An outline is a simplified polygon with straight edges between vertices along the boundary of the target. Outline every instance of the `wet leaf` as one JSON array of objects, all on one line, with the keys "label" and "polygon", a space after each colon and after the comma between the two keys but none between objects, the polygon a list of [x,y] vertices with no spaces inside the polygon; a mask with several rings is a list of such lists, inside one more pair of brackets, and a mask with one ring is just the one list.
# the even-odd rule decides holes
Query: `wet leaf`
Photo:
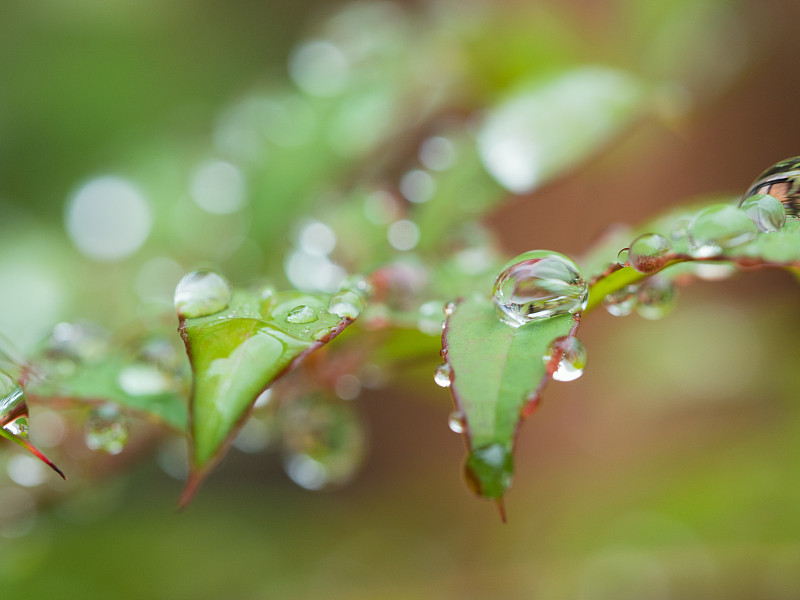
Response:
[{"label": "wet leaf", "polygon": [[[347,312],[334,302],[331,306],[338,314],[328,312],[331,295],[290,292],[270,294],[264,299],[256,293],[238,290],[234,294],[227,309],[217,314],[197,318],[181,319],[180,328],[192,366],[193,388],[190,404],[191,472],[181,503],[185,505],[191,500],[199,484],[221,457],[245,420],[258,395],[282,375],[298,364],[305,356],[337,335],[357,316],[357,310]],[[344,294],[357,294],[351,291]]]},{"label": "wet leaf", "polygon": [[485,497],[499,500],[510,486],[513,473],[513,448],[515,436],[520,423],[536,406],[542,388],[560,360],[560,354],[546,364],[543,359],[549,346],[555,339],[574,333],[578,320],[572,315],[562,315],[533,321],[518,327],[510,326],[500,319],[490,298],[476,295],[459,303],[448,320],[443,337],[443,354],[452,371],[450,388],[457,407],[463,416],[469,452],[465,466],[467,481],[476,492]]},{"label": "wet leaf", "polygon": [[62,478],[66,479],[64,473],[46,457],[29,441],[28,426],[28,419],[29,415],[27,401],[21,386],[16,380],[0,371],[0,435],[22,446],[58,473]]}]

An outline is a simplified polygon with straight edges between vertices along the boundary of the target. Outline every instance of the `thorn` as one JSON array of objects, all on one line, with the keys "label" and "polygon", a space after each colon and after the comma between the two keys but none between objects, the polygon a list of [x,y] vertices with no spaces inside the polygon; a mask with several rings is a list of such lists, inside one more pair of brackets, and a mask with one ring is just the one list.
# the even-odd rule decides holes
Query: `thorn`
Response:
[{"label": "thorn", "polygon": [[50,460],[28,441],[17,437],[13,440],[15,441],[55,471],[65,480],[67,479],[64,473]]},{"label": "thorn", "polygon": [[499,512],[502,523],[505,524],[507,523],[506,511],[505,509],[504,500],[502,497],[495,499],[495,504]]}]

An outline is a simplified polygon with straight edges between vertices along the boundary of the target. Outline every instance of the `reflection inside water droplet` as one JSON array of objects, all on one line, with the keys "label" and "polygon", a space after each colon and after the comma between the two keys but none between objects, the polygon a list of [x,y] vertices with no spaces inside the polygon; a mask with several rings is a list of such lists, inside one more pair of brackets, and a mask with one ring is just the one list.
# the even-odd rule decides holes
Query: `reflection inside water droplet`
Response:
[{"label": "reflection inside water droplet", "polygon": [[661,318],[673,310],[676,300],[676,292],[673,284],[669,280],[658,277],[651,277],[640,284],[637,290],[637,303],[636,310],[641,317],[651,320],[656,320]]},{"label": "reflection inside water droplet", "polygon": [[437,367],[434,373],[434,380],[437,385],[444,388],[450,388],[452,381],[452,368],[447,362]]},{"label": "reflection inside water droplet", "polygon": [[301,324],[310,323],[318,320],[317,312],[309,306],[305,305],[300,305],[290,310],[286,318],[287,321],[294,324]]},{"label": "reflection inside water droplet", "polygon": [[629,285],[620,289],[605,296],[603,300],[603,305],[607,312],[614,316],[626,316],[632,313],[637,301],[636,294],[637,289],[635,285]]},{"label": "reflection inside water droplet", "polygon": [[195,271],[186,275],[179,283],[175,290],[174,301],[175,307],[179,315],[185,318],[196,318],[215,314],[228,307],[231,297],[231,289],[229,283],[220,275],[212,271]]},{"label": "reflection inside water droplet", "polygon": [[718,255],[725,250],[742,245],[754,239],[758,231],[756,226],[745,213],[730,205],[724,204],[717,204],[706,208],[699,212],[693,219],[689,228],[689,235],[690,249],[694,257],[703,258]]},{"label": "reflection inside water droplet", "polygon": [[102,451],[112,455],[116,455],[122,452],[129,438],[129,431],[126,418],[120,414],[118,408],[112,404],[105,404],[92,410],[86,423],[85,430],[85,443],[90,450]]},{"label": "reflection inside water droplet", "polygon": [[561,357],[555,370],[552,374],[552,378],[557,381],[565,382],[572,381],[580,377],[583,373],[586,364],[587,354],[585,347],[578,339],[573,336],[569,336],[556,339],[552,342],[543,358],[545,364],[549,366],[551,361],[556,353],[561,352]]},{"label": "reflection inside water droplet", "polygon": [[780,230],[784,225],[786,221],[786,212],[783,204],[776,198],[767,194],[756,194],[743,199],[740,208],[756,225],[761,232],[775,232]]},{"label": "reflection inside water droplet", "polygon": [[794,219],[800,217],[800,157],[793,157],[779,162],[762,173],[752,185],[745,196],[749,197],[760,194],[768,194],[775,197],[783,204],[787,218]]},{"label": "reflection inside water droplet", "polygon": [[449,427],[453,432],[458,433],[464,433],[466,430],[466,419],[464,414],[459,410],[455,410],[450,413],[448,419],[448,423]]},{"label": "reflection inside water droplet", "polygon": [[617,261],[619,265],[623,267],[628,266],[629,256],[629,248],[624,248],[620,250],[617,256]]},{"label": "reflection inside water droplet", "polygon": [[633,241],[628,251],[628,263],[637,271],[641,273],[652,273],[657,271],[664,267],[668,261],[669,254],[672,249],[671,243],[661,235],[653,233],[648,233],[640,236]]},{"label": "reflection inside water droplet", "polygon": [[519,326],[536,319],[550,317],[555,315],[576,313],[584,309],[588,300],[588,287],[575,263],[563,255],[548,251],[531,251],[520,255],[511,261],[509,266],[497,277],[493,292],[495,306],[502,318],[511,325]]}]

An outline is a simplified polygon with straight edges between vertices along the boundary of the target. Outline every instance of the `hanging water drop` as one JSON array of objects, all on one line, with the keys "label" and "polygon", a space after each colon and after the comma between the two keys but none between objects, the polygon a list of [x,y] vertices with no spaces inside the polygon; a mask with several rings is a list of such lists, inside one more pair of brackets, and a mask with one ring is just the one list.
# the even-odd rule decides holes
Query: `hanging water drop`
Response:
[{"label": "hanging water drop", "polygon": [[459,410],[455,410],[450,413],[448,419],[448,423],[450,430],[456,433],[460,434],[465,432],[467,427],[466,423],[466,419],[464,413]]},{"label": "hanging water drop", "polygon": [[652,277],[639,285],[636,296],[637,302],[636,310],[641,317],[651,320],[656,320],[661,318],[673,310],[676,299],[676,292],[672,283],[667,279],[656,277]]},{"label": "hanging water drop", "polygon": [[627,316],[634,310],[637,301],[636,294],[637,289],[635,285],[628,285],[614,292],[607,294],[603,299],[603,305],[607,312],[614,316]]},{"label": "hanging water drop", "polygon": [[85,443],[90,450],[102,451],[112,455],[116,455],[121,453],[129,438],[129,431],[126,421],[114,404],[105,404],[92,410],[86,423],[85,430]]},{"label": "hanging water drop", "polygon": [[228,307],[231,297],[231,289],[229,283],[220,275],[212,271],[195,271],[184,276],[175,289],[174,302],[178,315],[184,318],[196,318],[215,314]]},{"label": "hanging water drop", "polygon": [[640,236],[634,240],[629,249],[628,259],[629,265],[639,272],[647,274],[656,272],[665,266],[669,259],[669,255],[672,249],[671,243],[664,237],[655,233],[648,233]]},{"label": "hanging water drop", "polygon": [[448,317],[453,315],[455,311],[457,305],[453,302],[449,302],[444,305],[443,310],[444,314]]},{"label": "hanging water drop", "polygon": [[776,197],[766,194],[755,194],[744,199],[740,205],[740,209],[753,221],[761,232],[775,232],[780,230],[784,225],[786,221],[786,211],[783,204]]},{"label": "hanging water drop", "polygon": [[628,266],[629,262],[629,258],[630,248],[626,247],[619,251],[617,258],[617,262],[620,266],[624,267]]},{"label": "hanging water drop", "polygon": [[444,388],[450,388],[452,381],[452,367],[447,363],[443,363],[437,367],[434,373],[434,380],[437,385]]},{"label": "hanging water drop", "polygon": [[561,314],[571,314],[584,310],[588,300],[588,287],[575,263],[563,255],[548,251],[530,251],[518,256],[509,263],[496,279],[493,292],[493,299],[497,310],[503,320],[514,326],[519,326],[534,320]]},{"label": "hanging water drop", "polygon": [[305,305],[299,305],[289,311],[286,318],[287,321],[294,324],[304,324],[313,322],[318,320],[317,312],[309,306]]},{"label": "hanging water drop", "polygon": [[348,289],[344,289],[330,298],[328,309],[329,312],[336,315],[341,318],[355,319],[359,316],[364,308],[364,301],[362,295],[354,291]]},{"label": "hanging water drop", "polygon": [[745,195],[744,200],[758,194],[768,194],[779,200],[784,206],[787,218],[794,219],[800,218],[800,157],[793,157],[779,162],[761,173]]},{"label": "hanging water drop", "polygon": [[345,484],[353,477],[363,462],[366,442],[363,428],[357,414],[351,406],[336,402],[328,402],[319,395],[292,401],[281,411],[281,421],[284,449],[284,468],[289,477],[297,484],[305,489],[316,490]]},{"label": "hanging water drop", "polygon": [[554,356],[560,351],[561,357],[557,366],[552,374],[552,378],[557,381],[565,382],[572,381],[580,377],[583,373],[586,364],[587,354],[585,347],[578,339],[573,336],[565,336],[567,337],[558,338],[552,342],[543,358],[545,364],[549,365]]},{"label": "hanging water drop", "polygon": [[28,410],[27,403],[22,388],[15,379],[4,373],[0,372],[0,426],[14,436],[24,439],[28,439]]},{"label": "hanging water drop", "polygon": [[691,222],[689,229],[689,246],[694,257],[704,258],[721,254],[724,250],[736,247],[755,239],[758,230],[756,226],[745,213],[731,205],[723,204],[716,204],[708,207],[700,211]]}]

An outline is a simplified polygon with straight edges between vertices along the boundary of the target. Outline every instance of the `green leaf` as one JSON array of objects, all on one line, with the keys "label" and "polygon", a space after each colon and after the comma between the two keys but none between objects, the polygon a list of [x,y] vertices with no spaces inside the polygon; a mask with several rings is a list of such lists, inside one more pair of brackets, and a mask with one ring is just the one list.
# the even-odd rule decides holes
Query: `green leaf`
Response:
[{"label": "green leaf", "polygon": [[[181,502],[184,506],[193,496],[198,485],[220,458],[245,420],[256,398],[279,377],[295,366],[308,354],[339,334],[357,315],[362,298],[356,291],[343,291],[333,298],[326,294],[306,294],[298,292],[283,292],[262,297],[255,293],[236,290],[226,311],[205,317],[181,319],[179,329],[186,345],[193,372],[193,389],[190,403],[191,473]],[[343,294],[350,294],[351,311],[335,308],[337,315],[327,309]]]},{"label": "green leaf", "polygon": [[520,423],[537,405],[542,388],[560,360],[560,354],[555,354],[547,364],[544,359],[550,344],[558,338],[574,334],[579,320],[573,315],[560,315],[527,323],[519,327],[511,326],[500,319],[490,297],[475,295],[459,303],[448,319],[443,337],[443,355],[451,369],[451,391],[458,410],[463,416],[469,452],[465,466],[468,483],[482,496],[499,500],[510,486],[513,472],[513,443]]}]

